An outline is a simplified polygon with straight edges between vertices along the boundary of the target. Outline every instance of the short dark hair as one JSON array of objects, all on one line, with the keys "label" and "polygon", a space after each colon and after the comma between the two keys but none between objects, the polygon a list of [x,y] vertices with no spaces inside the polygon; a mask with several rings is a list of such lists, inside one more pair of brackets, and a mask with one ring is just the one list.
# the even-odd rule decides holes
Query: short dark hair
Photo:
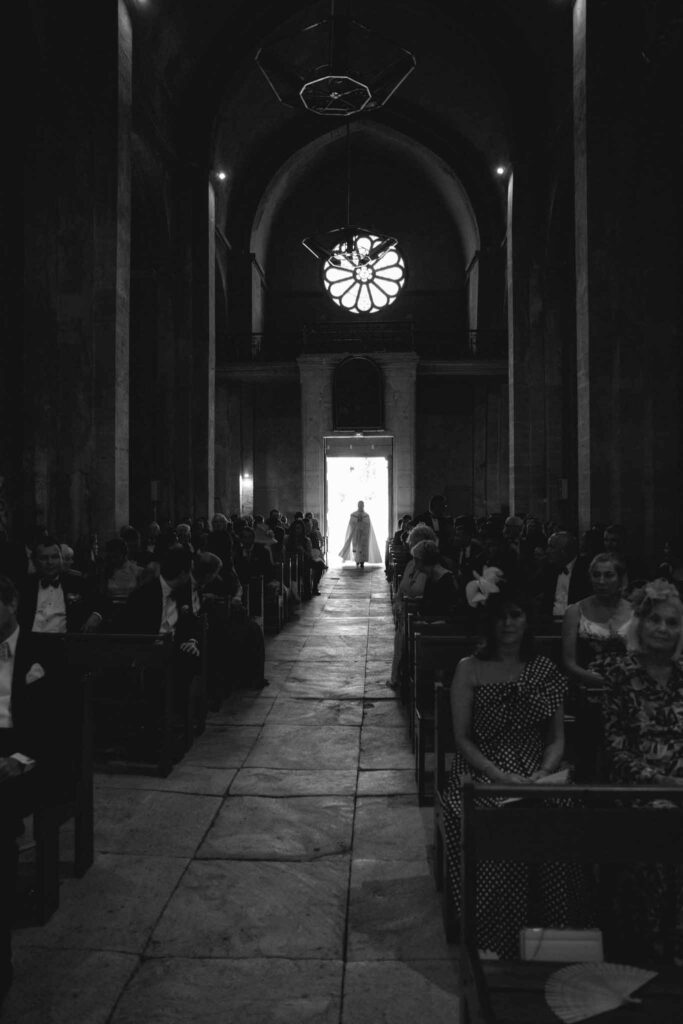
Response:
[{"label": "short dark hair", "polygon": [[0,600],[7,606],[18,602],[18,598],[19,594],[18,589],[13,580],[9,577],[5,575],[0,575]]},{"label": "short dark hair", "polygon": [[35,542],[32,549],[32,556],[34,556],[38,547],[51,547],[56,546],[61,549],[61,543],[54,535],[46,534],[45,535],[38,537]]},{"label": "short dark hair", "polygon": [[160,574],[167,580],[175,579],[184,572],[189,572],[191,568],[191,555],[187,548],[180,545],[174,545],[167,550],[162,557],[160,563]]}]

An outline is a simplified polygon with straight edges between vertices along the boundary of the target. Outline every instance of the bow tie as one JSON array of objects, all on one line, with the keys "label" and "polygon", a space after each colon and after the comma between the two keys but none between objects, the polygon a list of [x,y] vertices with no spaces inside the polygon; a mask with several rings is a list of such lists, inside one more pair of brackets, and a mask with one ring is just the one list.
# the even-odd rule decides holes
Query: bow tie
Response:
[{"label": "bow tie", "polygon": [[58,576],[55,580],[41,580],[40,585],[42,589],[47,589],[48,587],[59,588],[61,585],[61,581]]},{"label": "bow tie", "polygon": [[0,643],[0,661],[9,661],[12,657],[10,648],[9,644],[6,640],[5,642]]}]

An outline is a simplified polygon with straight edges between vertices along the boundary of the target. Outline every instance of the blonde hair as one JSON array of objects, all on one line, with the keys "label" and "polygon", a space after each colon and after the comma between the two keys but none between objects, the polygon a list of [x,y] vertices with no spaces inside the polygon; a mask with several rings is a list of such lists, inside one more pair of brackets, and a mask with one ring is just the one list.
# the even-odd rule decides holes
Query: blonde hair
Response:
[{"label": "blonde hair", "polygon": [[[683,602],[676,586],[662,578],[658,578],[633,591],[629,598],[634,612],[626,632],[626,647],[629,652],[643,652],[640,634],[643,620],[650,614],[656,605],[668,602],[677,608],[683,621]],[[683,628],[673,656],[677,660],[683,652]]]}]

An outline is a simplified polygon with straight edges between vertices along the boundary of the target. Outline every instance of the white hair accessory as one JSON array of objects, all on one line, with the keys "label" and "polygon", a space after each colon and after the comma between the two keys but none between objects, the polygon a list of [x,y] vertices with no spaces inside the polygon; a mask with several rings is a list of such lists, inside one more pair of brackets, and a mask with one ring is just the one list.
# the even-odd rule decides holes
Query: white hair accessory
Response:
[{"label": "white hair accessory", "polygon": [[478,605],[485,604],[489,596],[493,593],[498,593],[500,589],[498,585],[503,579],[503,571],[499,568],[495,566],[484,567],[481,575],[474,570],[474,579],[467,583],[465,587],[466,597],[468,604],[473,608]]}]

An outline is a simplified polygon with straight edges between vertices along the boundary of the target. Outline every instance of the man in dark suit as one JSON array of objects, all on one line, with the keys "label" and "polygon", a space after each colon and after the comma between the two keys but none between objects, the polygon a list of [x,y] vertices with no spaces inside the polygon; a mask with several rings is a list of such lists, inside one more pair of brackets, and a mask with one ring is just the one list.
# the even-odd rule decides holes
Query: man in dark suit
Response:
[{"label": "man in dark suit", "polygon": [[38,654],[37,641],[28,630],[20,628],[17,616],[19,597],[16,586],[8,577],[0,576],[0,1004],[12,982],[11,932],[16,895],[18,853],[16,840],[23,830],[22,819],[33,810],[39,796],[58,783],[70,742],[70,708],[58,684],[58,675],[50,658],[50,644],[42,644]]},{"label": "man in dark suit", "polygon": [[588,557],[578,554],[578,540],[570,531],[561,530],[555,532],[549,537],[546,552],[546,564],[541,577],[541,590],[539,595],[539,614],[544,622],[559,625],[568,606],[591,594],[592,590],[588,568],[590,561]]},{"label": "man in dark suit", "polygon": [[427,512],[423,512],[414,518],[413,523],[426,523],[434,531],[441,555],[448,560],[448,567],[452,569],[455,567],[455,561],[457,553],[453,535],[453,516],[448,516],[448,505],[443,494],[434,494],[429,500],[429,508]]},{"label": "man in dark suit", "polygon": [[18,613],[20,626],[28,631],[44,633],[61,634],[68,632],[91,632],[97,630],[103,619],[103,608],[91,582],[85,576],[64,569],[61,545],[55,538],[48,535],[39,540],[31,554],[36,572],[27,577],[21,587]]},{"label": "man in dark suit", "polygon": [[[172,634],[174,641],[173,670],[176,723],[181,738],[188,690],[194,676],[199,670],[201,654],[200,635],[199,603],[191,585],[190,573],[192,557],[187,549],[179,544],[168,549],[161,557],[159,575],[143,583],[129,595],[118,627],[123,634]],[[143,726],[149,749],[153,748],[158,738],[157,727],[163,712],[154,678],[150,675],[146,681],[148,687]],[[184,751],[180,745],[177,752],[181,755]]]}]

